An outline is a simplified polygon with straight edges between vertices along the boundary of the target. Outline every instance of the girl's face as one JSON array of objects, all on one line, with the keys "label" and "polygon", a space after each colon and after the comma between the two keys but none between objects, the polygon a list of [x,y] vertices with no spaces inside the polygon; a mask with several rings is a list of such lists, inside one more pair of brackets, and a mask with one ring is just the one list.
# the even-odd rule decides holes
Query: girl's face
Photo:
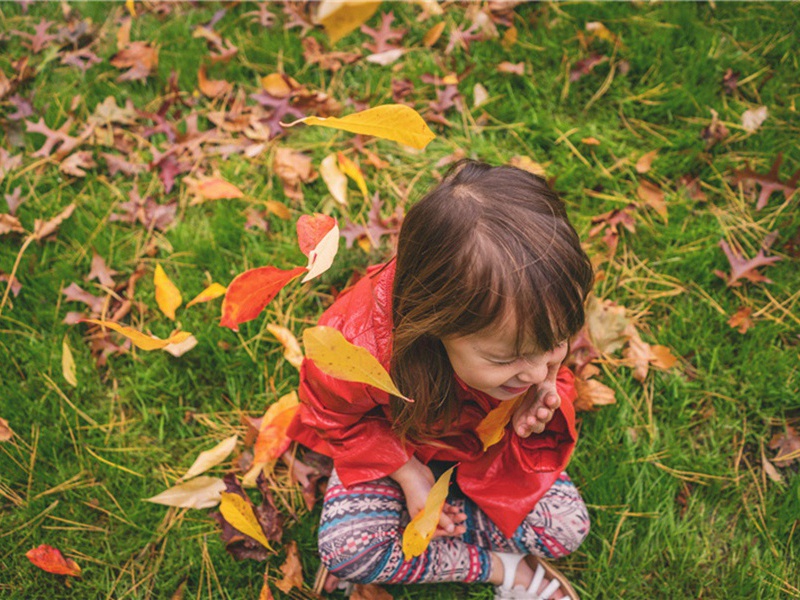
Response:
[{"label": "girl's face", "polygon": [[555,381],[556,374],[567,353],[568,345],[566,339],[549,352],[532,352],[520,355],[515,352],[516,328],[510,323],[491,330],[484,330],[467,336],[451,337],[442,340],[455,374],[468,386],[499,400],[511,400],[549,379]]}]

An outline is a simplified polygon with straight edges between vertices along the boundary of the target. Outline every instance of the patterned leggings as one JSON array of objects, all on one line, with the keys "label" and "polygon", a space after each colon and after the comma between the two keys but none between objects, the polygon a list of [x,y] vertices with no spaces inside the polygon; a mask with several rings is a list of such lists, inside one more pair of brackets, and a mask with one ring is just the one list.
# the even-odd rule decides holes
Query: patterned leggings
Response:
[{"label": "patterned leggings", "polygon": [[559,558],[573,552],[585,538],[589,529],[588,513],[577,489],[566,473],[562,474],[522,523],[511,539],[506,538],[473,501],[461,495],[447,500],[467,515],[467,532],[459,537],[435,537],[424,554],[409,561],[404,560],[402,550],[402,533],[410,520],[402,490],[396,482],[386,478],[345,488],[334,470],[325,495],[319,534],[319,550],[323,564],[339,578],[364,583],[391,583],[476,582],[485,581],[490,577],[491,561],[490,550],[537,555],[546,558]]}]

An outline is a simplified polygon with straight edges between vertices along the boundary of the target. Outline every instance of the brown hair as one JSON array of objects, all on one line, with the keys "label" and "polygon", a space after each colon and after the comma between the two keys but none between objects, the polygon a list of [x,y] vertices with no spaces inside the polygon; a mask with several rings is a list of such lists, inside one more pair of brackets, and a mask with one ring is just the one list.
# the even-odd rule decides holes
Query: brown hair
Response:
[{"label": "brown hair", "polygon": [[401,391],[416,402],[392,398],[393,425],[398,435],[420,441],[447,434],[457,410],[454,375],[441,338],[469,335],[498,325],[509,314],[518,322],[517,350],[528,344],[546,352],[584,326],[584,301],[593,281],[593,269],[567,216],[564,205],[542,178],[511,166],[494,167],[468,159],[453,166],[440,184],[409,210],[400,231],[393,295],[393,351],[390,373]]}]

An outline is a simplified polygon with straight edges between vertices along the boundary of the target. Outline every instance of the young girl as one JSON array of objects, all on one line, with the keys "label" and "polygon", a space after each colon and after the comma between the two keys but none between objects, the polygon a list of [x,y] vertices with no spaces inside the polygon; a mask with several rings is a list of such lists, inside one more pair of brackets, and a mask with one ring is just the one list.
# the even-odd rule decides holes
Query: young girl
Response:
[{"label": "young girl", "polygon": [[[300,389],[301,407],[289,433],[297,441],[334,459],[334,470],[324,497],[318,547],[323,563],[336,578],[365,583],[490,582],[496,584],[496,598],[578,598],[565,578],[541,558],[555,559],[573,552],[588,534],[589,523],[585,504],[564,470],[575,444],[573,375],[561,365],[568,351],[568,341],[584,324],[584,301],[593,280],[592,269],[560,200],[541,178],[517,168],[462,161],[449,172],[440,185],[409,210],[401,229],[396,259],[373,268],[322,315],[319,324],[338,328],[350,342],[368,349],[389,371],[401,392],[415,402],[409,403],[370,386],[338,380],[321,372],[310,359],[302,363]],[[457,463],[453,485],[435,537],[422,555],[405,562],[401,536],[410,519],[422,509],[436,476]],[[474,429],[493,408],[524,395],[501,441],[485,450]]]}]

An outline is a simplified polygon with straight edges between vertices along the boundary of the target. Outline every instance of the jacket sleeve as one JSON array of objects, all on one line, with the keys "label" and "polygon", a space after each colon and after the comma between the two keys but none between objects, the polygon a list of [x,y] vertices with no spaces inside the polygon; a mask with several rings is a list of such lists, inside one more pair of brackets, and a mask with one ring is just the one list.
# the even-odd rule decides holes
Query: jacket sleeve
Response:
[{"label": "jacket sleeve", "polygon": [[[299,395],[303,403],[289,435],[302,428],[310,428],[324,443],[325,453],[331,456],[340,479],[347,486],[387,476],[407,462],[413,454],[413,448],[401,442],[392,429],[384,410],[389,401],[388,394],[365,384],[343,381],[327,375],[317,368],[311,360],[305,359],[301,367]],[[304,443],[303,436],[291,436]]]}]

